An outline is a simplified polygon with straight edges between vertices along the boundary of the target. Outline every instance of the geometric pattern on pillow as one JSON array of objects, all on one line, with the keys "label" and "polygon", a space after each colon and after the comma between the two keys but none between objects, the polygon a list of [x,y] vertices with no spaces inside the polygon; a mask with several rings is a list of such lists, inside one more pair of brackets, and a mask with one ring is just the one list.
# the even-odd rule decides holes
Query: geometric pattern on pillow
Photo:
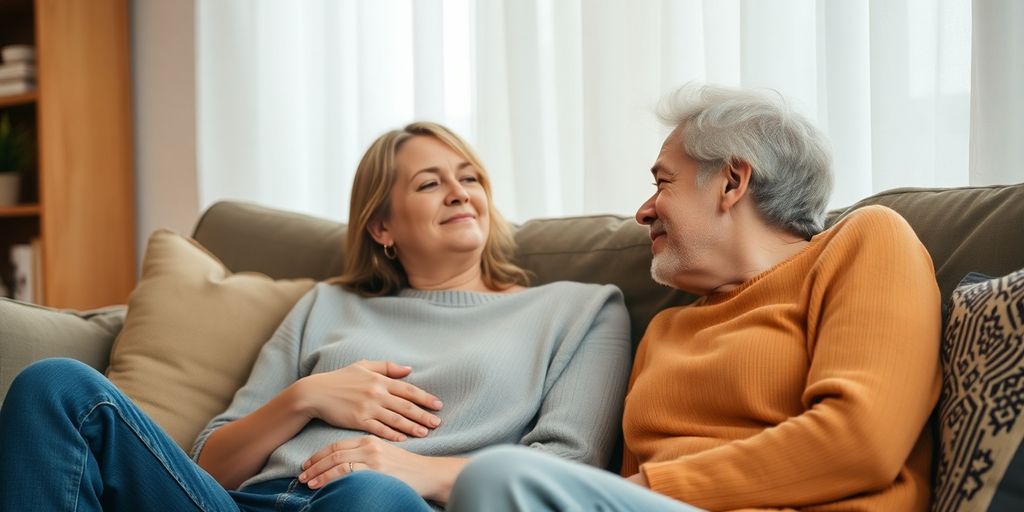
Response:
[{"label": "geometric pattern on pillow", "polygon": [[[941,353],[942,391],[938,408],[939,424],[939,450],[933,510],[944,511],[986,510],[1024,436],[1024,355],[1024,269],[1004,277],[958,287],[952,295],[950,313],[944,332]],[[1023,475],[1004,475],[1009,478],[1024,479]]]}]

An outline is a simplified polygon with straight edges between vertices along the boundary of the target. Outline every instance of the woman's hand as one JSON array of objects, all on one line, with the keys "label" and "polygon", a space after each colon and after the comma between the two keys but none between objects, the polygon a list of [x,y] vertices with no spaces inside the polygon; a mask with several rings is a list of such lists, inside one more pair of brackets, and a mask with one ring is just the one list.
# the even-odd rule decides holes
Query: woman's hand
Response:
[{"label": "woman's hand", "polygon": [[303,471],[299,476],[299,481],[308,485],[312,489],[317,489],[336,479],[355,471],[370,469],[400,479],[418,492],[422,497],[441,503],[446,503],[453,483],[467,459],[450,457],[428,457],[412,453],[373,436],[366,436],[337,441],[318,451],[303,463]]},{"label": "woman's hand", "polygon": [[423,437],[440,424],[440,419],[423,408],[439,410],[443,405],[439,399],[415,386],[398,380],[411,374],[411,368],[386,361],[368,361],[364,360],[334,371],[310,375],[298,381],[306,404],[305,410],[310,418],[317,418],[337,427],[364,431],[392,441],[404,441],[407,435]]}]

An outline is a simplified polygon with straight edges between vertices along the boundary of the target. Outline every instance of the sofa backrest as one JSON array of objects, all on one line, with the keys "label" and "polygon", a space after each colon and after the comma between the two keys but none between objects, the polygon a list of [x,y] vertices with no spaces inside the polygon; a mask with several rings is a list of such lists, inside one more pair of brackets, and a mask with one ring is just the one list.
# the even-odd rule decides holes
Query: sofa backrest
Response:
[{"label": "sofa backrest", "polygon": [[947,188],[904,188],[881,192],[865,199],[844,210],[835,212],[830,217],[829,226],[846,213],[862,206],[877,204],[886,206],[898,212],[908,221],[931,255],[942,294],[943,304],[947,302],[954,288],[967,273],[973,271],[995,276],[1001,276],[1024,267],[1024,183],[1006,186]]},{"label": "sofa backrest", "polygon": [[[999,276],[1024,267],[1024,184],[1004,186],[933,189],[898,189],[882,192],[846,208],[829,212],[829,226],[852,209],[871,204],[882,204],[899,212],[911,225],[932,256],[944,304],[958,281],[968,272],[973,271]],[[623,290],[631,316],[634,347],[653,314],[666,307],[689,303],[695,297],[654,283],[649,277],[650,243],[647,228],[636,224],[632,217],[597,215],[533,220],[516,227],[515,237],[517,242],[516,262],[532,273],[534,285],[560,280],[616,284]],[[345,224],[241,202],[221,202],[210,207],[200,220],[193,236],[234,271],[258,271],[275,278],[309,277],[320,280],[339,274],[344,263]]]}]

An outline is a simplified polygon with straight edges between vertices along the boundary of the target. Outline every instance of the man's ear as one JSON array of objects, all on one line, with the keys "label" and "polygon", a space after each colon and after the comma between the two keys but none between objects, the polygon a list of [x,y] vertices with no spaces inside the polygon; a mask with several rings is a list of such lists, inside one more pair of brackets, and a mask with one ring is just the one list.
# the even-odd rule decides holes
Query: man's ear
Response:
[{"label": "man's ear", "polygon": [[749,162],[736,158],[732,158],[723,168],[725,179],[722,187],[721,206],[722,212],[730,210],[734,206],[746,195],[752,174],[752,168]]},{"label": "man's ear", "polygon": [[384,219],[376,219],[369,222],[366,229],[374,240],[383,246],[392,245],[394,242],[391,236]]}]

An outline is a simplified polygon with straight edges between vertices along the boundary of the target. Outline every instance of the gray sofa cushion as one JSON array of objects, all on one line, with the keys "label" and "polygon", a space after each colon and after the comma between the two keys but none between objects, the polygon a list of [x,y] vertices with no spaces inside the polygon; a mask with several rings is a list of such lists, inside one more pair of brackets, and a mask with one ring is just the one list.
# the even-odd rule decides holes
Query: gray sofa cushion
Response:
[{"label": "gray sofa cushion", "polygon": [[9,386],[20,370],[32,362],[47,357],[70,357],[84,362],[102,372],[107,368],[111,344],[123,325],[126,307],[118,306],[83,312],[64,311],[24,303],[0,297],[0,332],[2,336],[0,343],[0,398],[6,395]]},{"label": "gray sofa cushion", "polygon": [[263,273],[275,279],[309,277],[319,281],[341,274],[345,253],[346,225],[324,219],[243,202],[225,201],[210,206],[197,223],[193,238],[214,255],[232,272],[251,271]]}]

